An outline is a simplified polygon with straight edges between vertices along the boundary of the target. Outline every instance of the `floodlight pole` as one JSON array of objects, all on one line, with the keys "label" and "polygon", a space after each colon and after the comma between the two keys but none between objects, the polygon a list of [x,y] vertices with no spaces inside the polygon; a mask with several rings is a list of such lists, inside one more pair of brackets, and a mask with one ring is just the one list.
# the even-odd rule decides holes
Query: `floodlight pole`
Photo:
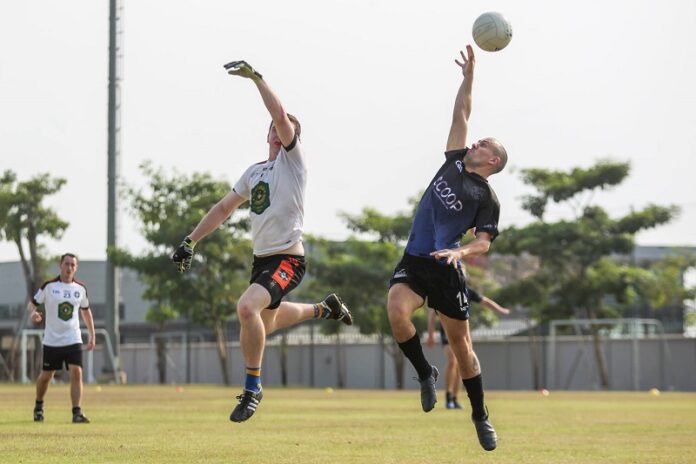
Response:
[{"label": "floodlight pole", "polygon": [[[121,0],[109,0],[109,73],[108,96],[108,198],[107,221],[107,247],[111,249],[117,246],[118,217],[117,194],[120,162],[120,88],[122,51],[121,47],[122,29],[121,17],[122,7]],[[120,294],[120,272],[111,259],[107,254],[105,326],[108,333],[113,342],[113,360],[112,367],[115,374],[121,370],[120,360],[119,306]]]}]

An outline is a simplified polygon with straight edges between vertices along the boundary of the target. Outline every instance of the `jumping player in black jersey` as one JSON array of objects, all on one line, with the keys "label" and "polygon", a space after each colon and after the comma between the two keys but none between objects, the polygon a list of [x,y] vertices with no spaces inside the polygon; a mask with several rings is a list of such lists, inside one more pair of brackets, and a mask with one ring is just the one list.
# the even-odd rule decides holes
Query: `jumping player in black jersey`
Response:
[{"label": "jumping player in black jersey", "polygon": [[[428,186],[418,206],[405,252],[392,277],[388,297],[388,315],[393,334],[401,349],[417,371],[421,389],[421,404],[425,412],[432,410],[436,402],[435,383],[439,373],[425,358],[420,341],[411,320],[412,314],[426,302],[437,311],[459,365],[464,385],[472,407],[472,417],[481,446],[489,452],[497,447],[497,435],[490,421],[485,407],[480,365],[474,352],[468,323],[469,308],[461,262],[465,258],[486,253],[498,233],[499,205],[496,195],[486,179],[503,169],[507,161],[507,154],[503,146],[493,138],[482,139],[467,148],[466,141],[472,98],[472,87],[475,59],[472,47],[468,45],[466,55],[460,51],[462,61],[454,60],[463,72],[463,80],[456,96],[452,122],[446,146],[445,161]],[[460,247],[460,239],[469,229],[474,229],[475,239]]]}]

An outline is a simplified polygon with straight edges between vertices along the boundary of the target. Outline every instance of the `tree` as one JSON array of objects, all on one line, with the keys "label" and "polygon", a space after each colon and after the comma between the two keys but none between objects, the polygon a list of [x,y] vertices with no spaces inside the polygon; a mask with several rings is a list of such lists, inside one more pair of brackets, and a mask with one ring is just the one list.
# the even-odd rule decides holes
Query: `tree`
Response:
[{"label": "tree", "polygon": [[124,249],[108,250],[118,265],[134,268],[142,276],[147,287],[145,297],[156,302],[149,312],[151,319],[163,324],[180,314],[186,316],[189,321],[213,328],[224,383],[230,384],[225,327],[228,320],[236,315],[236,303],[246,287],[252,254],[251,244],[248,238],[248,217],[238,212],[197,246],[191,271],[180,275],[169,259],[173,249],[218,200],[231,190],[227,182],[215,180],[208,174],[193,173],[189,175],[173,174],[169,176],[160,169],[156,169],[146,162],[141,168],[147,180],[148,190],[129,188],[124,192],[132,213],[139,221],[144,237],[149,243],[148,251],[135,255]]},{"label": "tree", "polygon": [[[54,178],[47,173],[37,175],[26,181],[18,181],[15,173],[8,170],[0,178],[0,239],[15,243],[19,254],[26,287],[26,302],[28,302],[46,278],[47,259],[45,250],[39,242],[42,237],[59,239],[69,224],[59,218],[55,212],[43,204],[45,198],[58,192],[65,183],[66,179]],[[10,351],[10,375],[15,376],[19,335],[27,322],[27,314],[23,310]]]},{"label": "tree", "polygon": [[[522,181],[535,189],[534,193],[523,198],[523,207],[535,217],[536,221],[524,227],[510,227],[503,231],[494,248],[497,253],[518,255],[528,253],[540,259],[540,267],[537,272],[501,290],[497,297],[507,304],[520,303],[532,309],[535,318],[543,323],[549,320],[576,317],[594,320],[617,316],[620,304],[632,302],[637,296],[652,301],[664,297],[664,291],[657,283],[657,276],[648,270],[617,262],[610,256],[630,254],[634,247],[634,237],[637,232],[666,223],[678,213],[677,207],[651,205],[617,219],[611,218],[605,210],[591,203],[594,192],[610,188],[621,183],[630,172],[629,163],[601,161],[588,169],[574,168],[567,172],[543,169],[527,169],[522,171]],[[602,388],[608,388],[608,379],[599,337],[600,326],[592,323],[591,332]],[[543,220],[549,203],[570,204],[573,208],[575,218],[551,222]]]},{"label": "tree", "polygon": [[[175,320],[179,317],[179,313],[170,306],[163,304],[160,299],[154,306],[149,308],[146,314],[146,321],[156,324],[159,333],[161,334],[164,330],[168,321]],[[166,384],[167,358],[167,348],[166,339],[160,336],[155,338],[157,359],[158,378],[160,384]],[[150,297],[146,291],[142,297],[149,299]]]},{"label": "tree", "polygon": [[[386,310],[386,286],[394,266],[402,252],[395,244],[360,240],[352,237],[341,243],[317,238],[308,237],[308,248],[311,252],[310,268],[312,278],[308,280],[298,293],[301,298],[320,299],[331,291],[335,291],[349,304],[358,328],[362,334],[380,334],[382,343],[385,335],[389,333],[389,326]],[[339,334],[344,324],[324,324],[321,329],[326,333]],[[338,356],[337,370],[340,388],[344,383],[340,352],[341,347],[337,344]],[[394,352],[389,353],[395,357]]]}]

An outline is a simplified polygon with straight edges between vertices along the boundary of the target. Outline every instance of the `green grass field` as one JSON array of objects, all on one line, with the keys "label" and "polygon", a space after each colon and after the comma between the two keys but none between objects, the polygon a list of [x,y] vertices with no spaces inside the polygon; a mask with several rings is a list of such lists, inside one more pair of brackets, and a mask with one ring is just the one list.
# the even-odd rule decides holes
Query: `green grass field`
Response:
[{"label": "green grass field", "polygon": [[235,424],[227,420],[238,390],[213,386],[185,386],[181,392],[173,386],[86,386],[83,403],[84,412],[92,420],[92,424],[71,424],[68,386],[52,384],[46,399],[44,424],[32,422],[34,386],[0,385],[0,463],[257,463],[493,463],[696,463],[696,393],[664,393],[657,397],[644,393],[552,392],[547,398],[535,392],[487,392],[487,401],[499,438],[498,450],[486,452],[480,448],[467,412],[444,409],[442,399],[431,413],[420,412],[418,391],[380,391],[267,388],[258,413],[247,423]]}]

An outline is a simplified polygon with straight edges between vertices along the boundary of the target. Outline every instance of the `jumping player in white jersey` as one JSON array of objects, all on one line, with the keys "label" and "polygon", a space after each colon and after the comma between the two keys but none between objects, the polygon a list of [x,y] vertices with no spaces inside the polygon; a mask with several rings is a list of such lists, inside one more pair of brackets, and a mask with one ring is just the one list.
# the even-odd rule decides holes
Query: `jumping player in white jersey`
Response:
[{"label": "jumping player in white jersey", "polygon": [[85,285],[74,278],[78,267],[78,259],[74,254],[66,253],[60,259],[60,275],[43,284],[28,304],[27,309],[30,313],[30,318],[36,323],[42,322],[43,316],[36,310],[41,303],[45,306],[45,328],[43,340],[43,369],[37,380],[34,422],[44,422],[43,404],[46,392],[56,370],[62,369],[64,364],[69,372],[71,388],[72,412],[72,422],[77,423],[89,423],[88,418],[83,414],[80,406],[83,388],[82,375],[82,341],[78,313],[82,315],[89,334],[86,350],[91,351],[95,345],[95,328]]},{"label": "jumping player in white jersey", "polygon": [[[426,303],[437,311],[459,365],[464,385],[472,407],[472,417],[481,446],[489,451],[497,447],[497,438],[485,408],[480,366],[473,349],[468,322],[469,308],[461,262],[464,258],[486,253],[498,232],[499,204],[487,178],[503,169],[507,161],[507,152],[497,140],[490,138],[483,139],[466,148],[466,141],[472,98],[472,87],[475,57],[471,46],[467,46],[467,55],[461,52],[462,61],[454,60],[463,72],[463,79],[455,100],[452,122],[446,146],[445,161],[428,186],[418,206],[404,255],[392,276],[388,298],[388,315],[393,334],[402,351],[416,369],[421,387],[421,405],[425,412],[432,410],[437,400],[435,388],[438,372],[425,358],[419,338],[411,319],[414,312]],[[474,229],[475,239],[464,246],[460,246],[460,239],[469,229]]]},{"label": "jumping player in white jersey", "polygon": [[237,397],[239,401],[229,419],[235,422],[245,421],[253,415],[263,396],[261,384],[261,368],[266,334],[314,318],[339,320],[348,325],[352,324],[351,313],[336,294],[332,294],[318,304],[303,304],[280,301],[301,282],[305,269],[304,250],[302,242],[305,185],[307,172],[300,138],[301,128],[299,121],[286,112],[279,99],[260,74],[244,61],[236,61],[224,65],[229,74],[250,79],[255,84],[272,119],[267,139],[269,145],[268,160],[249,166],[230,192],[213,207],[186,238],[173,254],[172,259],[182,272],[190,267],[196,243],[215,230],[245,201],[249,200],[254,258],[249,286],[238,301],[237,312],[241,327],[240,342],[246,365],[246,378],[243,393]]}]

